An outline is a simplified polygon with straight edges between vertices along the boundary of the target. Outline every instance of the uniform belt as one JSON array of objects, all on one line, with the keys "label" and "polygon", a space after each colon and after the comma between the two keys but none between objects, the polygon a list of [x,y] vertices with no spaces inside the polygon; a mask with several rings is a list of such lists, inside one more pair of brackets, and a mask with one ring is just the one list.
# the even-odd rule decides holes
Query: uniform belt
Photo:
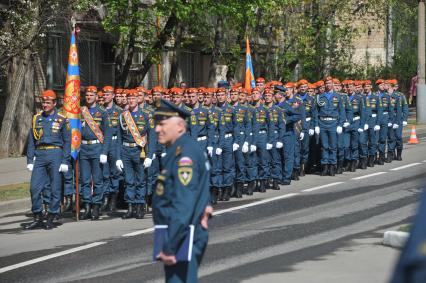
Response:
[{"label": "uniform belt", "polygon": [[264,134],[268,132],[265,130],[261,130],[260,129],[259,134]]},{"label": "uniform belt", "polygon": [[207,139],[207,136],[199,136],[197,139],[197,141],[202,141]]},{"label": "uniform belt", "polygon": [[113,135],[112,138],[112,140],[117,140],[118,137],[115,135]]},{"label": "uniform belt", "polygon": [[52,145],[40,145],[35,148],[38,150],[43,150],[56,149],[60,149],[63,147]]},{"label": "uniform belt", "polygon": [[320,120],[325,121],[334,121],[338,119],[334,117],[333,117],[320,117]]},{"label": "uniform belt", "polygon": [[97,140],[82,140],[81,143],[84,144],[89,145],[96,144],[100,143],[100,141],[96,139]]},{"label": "uniform belt", "polygon": [[134,148],[132,147],[136,147],[139,145],[136,143],[131,143],[123,142],[123,144],[124,146]]},{"label": "uniform belt", "polygon": [[353,116],[353,121],[355,121],[360,120],[360,116],[355,116],[354,118]]},{"label": "uniform belt", "polygon": [[377,118],[377,114],[371,114],[371,117],[375,118],[376,116]]},{"label": "uniform belt", "polygon": [[306,120],[307,122],[311,121],[311,117],[307,117]]},{"label": "uniform belt", "polygon": [[386,112],[383,112],[384,116],[385,115],[389,114],[387,110]]},{"label": "uniform belt", "polygon": [[226,134],[223,136],[226,138],[228,138],[232,137],[233,134],[231,133]]}]

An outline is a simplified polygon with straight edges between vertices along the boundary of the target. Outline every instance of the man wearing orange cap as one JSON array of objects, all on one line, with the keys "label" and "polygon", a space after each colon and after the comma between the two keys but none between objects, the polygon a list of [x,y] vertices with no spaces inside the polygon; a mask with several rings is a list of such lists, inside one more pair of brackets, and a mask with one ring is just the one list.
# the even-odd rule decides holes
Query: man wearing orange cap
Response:
[{"label": "man wearing orange cap", "polygon": [[104,93],[102,91],[98,91],[97,94],[97,102],[99,106],[103,107],[104,103]]},{"label": "man wearing orange cap", "polygon": [[409,109],[407,100],[406,96],[402,93],[398,91],[399,87],[398,82],[395,78],[393,81],[394,88],[394,92],[398,97],[399,104],[401,107],[401,114],[399,118],[396,122],[397,122],[399,126],[396,130],[395,132],[396,144],[396,149],[397,151],[395,155],[394,153],[394,159],[400,161],[402,161],[403,139],[403,127],[406,127],[409,113]]},{"label": "man wearing orange cap", "polygon": [[117,106],[114,102],[114,88],[111,86],[105,86],[102,90],[104,94],[104,107],[109,119],[110,123],[111,135],[112,137],[110,147],[108,151],[107,157],[108,161],[103,167],[104,177],[104,183],[105,185],[103,201],[102,210],[108,210],[111,212],[115,212],[117,203],[117,197],[119,189],[119,183],[122,176],[121,172],[117,170],[115,164],[117,160],[117,148],[119,145],[117,141],[119,126],[119,117],[123,110],[121,107]]},{"label": "man wearing orange cap", "polygon": [[[103,167],[108,161],[108,153],[112,138],[108,115],[105,110],[98,105],[96,94],[98,89],[94,86],[86,86],[85,98],[86,106],[81,107],[82,120],[81,139],[81,145],[79,157],[80,162],[81,190],[84,211],[80,218],[82,220],[90,218],[93,220],[98,220],[104,192]],[[93,192],[92,190],[93,183]]]},{"label": "man wearing orange cap", "polygon": [[380,165],[384,165],[386,157],[386,148],[388,141],[388,132],[393,126],[393,122],[395,118],[393,117],[394,111],[393,106],[391,102],[391,98],[387,91],[387,85],[386,81],[380,79],[375,83],[378,85],[378,89],[377,96],[379,97],[383,112],[382,113],[382,118],[380,122],[380,127],[378,145],[379,156],[377,162]]},{"label": "man wearing orange cap", "polygon": [[364,83],[364,91],[366,95],[368,130],[365,136],[366,142],[368,145],[368,161],[367,163],[368,167],[374,167],[374,163],[377,152],[377,148],[378,138],[380,128],[380,122],[382,118],[382,107],[381,102],[378,96],[372,92],[372,86],[371,81],[367,80]]},{"label": "man wearing orange cap", "polygon": [[118,145],[116,166],[119,171],[124,172],[126,186],[124,198],[128,205],[128,209],[126,213],[122,215],[122,219],[126,219],[133,218],[140,219],[144,218],[146,211],[146,205],[147,186],[145,176],[145,170],[151,167],[155,151],[155,136],[152,117],[139,108],[138,101],[138,95],[136,90],[131,89],[128,93],[127,98],[129,106],[128,110],[122,112],[119,118],[120,122],[117,141]]},{"label": "man wearing orange cap", "polygon": [[321,158],[321,164],[323,167],[321,174],[321,176],[329,175],[334,176],[336,171],[337,157],[337,136],[343,133],[343,124],[345,120],[345,113],[341,98],[334,90],[333,80],[330,76],[325,79],[325,86],[326,92],[318,95],[316,99],[316,106],[318,110],[318,121],[320,130],[321,148],[322,155]]},{"label": "man wearing orange cap", "polygon": [[265,79],[262,77],[258,77],[258,79],[257,77],[255,81],[256,87],[258,87],[260,90],[262,95],[265,88]]},{"label": "man wearing orange cap", "polygon": [[32,172],[30,189],[32,205],[32,210],[34,217],[34,221],[23,228],[28,229],[43,228],[42,197],[42,192],[45,188],[47,180],[50,188],[50,196],[47,219],[44,227],[51,230],[54,226],[53,222],[60,212],[61,188],[61,173],[67,173],[70,160],[70,130],[66,117],[58,112],[56,108],[56,93],[52,90],[46,90],[41,94],[42,104],[42,111],[33,116],[32,125],[28,137],[27,160],[27,169]]}]

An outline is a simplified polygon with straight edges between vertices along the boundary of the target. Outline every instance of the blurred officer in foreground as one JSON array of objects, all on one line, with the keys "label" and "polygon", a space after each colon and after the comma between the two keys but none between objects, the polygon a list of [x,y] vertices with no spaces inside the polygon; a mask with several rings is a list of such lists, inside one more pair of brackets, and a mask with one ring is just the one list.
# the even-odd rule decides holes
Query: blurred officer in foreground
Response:
[{"label": "blurred officer in foreground", "polygon": [[[162,249],[157,258],[164,262],[165,268],[166,282],[197,282],[197,272],[205,251],[208,240],[207,221],[212,211],[210,204],[209,182],[210,172],[209,164],[206,156],[195,140],[186,133],[187,126],[185,119],[189,117],[190,113],[165,100],[161,100],[154,115],[156,125],[155,129],[159,143],[166,146],[166,155],[162,162],[164,166],[158,178],[153,201],[153,220],[155,225],[168,225],[168,233]],[[176,255],[182,241],[188,233],[189,225],[195,225],[193,242],[192,259],[188,262],[177,262]]]},{"label": "blurred officer in foreground", "polygon": [[39,228],[43,226],[42,201],[42,192],[48,180],[50,187],[50,196],[47,220],[45,227],[47,229],[53,229],[53,221],[60,212],[61,186],[61,172],[66,173],[70,159],[70,132],[68,123],[66,117],[56,111],[56,94],[51,90],[47,90],[42,93],[42,111],[33,116],[32,126],[29,133],[27,155],[27,169],[32,172],[30,189],[32,205],[32,211],[34,215],[34,221],[23,228],[28,229]]}]

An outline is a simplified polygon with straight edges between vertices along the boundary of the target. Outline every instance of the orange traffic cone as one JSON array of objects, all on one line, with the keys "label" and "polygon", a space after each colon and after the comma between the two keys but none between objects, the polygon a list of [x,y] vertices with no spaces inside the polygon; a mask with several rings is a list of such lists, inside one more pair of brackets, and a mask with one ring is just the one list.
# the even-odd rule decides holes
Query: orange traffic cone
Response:
[{"label": "orange traffic cone", "polygon": [[419,141],[416,135],[416,130],[414,125],[413,124],[410,135],[410,140],[409,138],[408,144],[419,144]]}]

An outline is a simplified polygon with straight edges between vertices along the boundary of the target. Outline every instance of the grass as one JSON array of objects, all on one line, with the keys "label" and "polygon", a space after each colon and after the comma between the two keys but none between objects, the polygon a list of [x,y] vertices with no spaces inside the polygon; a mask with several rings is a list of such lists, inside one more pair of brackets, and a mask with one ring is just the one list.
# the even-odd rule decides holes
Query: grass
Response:
[{"label": "grass", "polygon": [[17,184],[0,186],[0,202],[19,199],[30,197],[29,187],[30,183],[19,183],[21,184]]}]

